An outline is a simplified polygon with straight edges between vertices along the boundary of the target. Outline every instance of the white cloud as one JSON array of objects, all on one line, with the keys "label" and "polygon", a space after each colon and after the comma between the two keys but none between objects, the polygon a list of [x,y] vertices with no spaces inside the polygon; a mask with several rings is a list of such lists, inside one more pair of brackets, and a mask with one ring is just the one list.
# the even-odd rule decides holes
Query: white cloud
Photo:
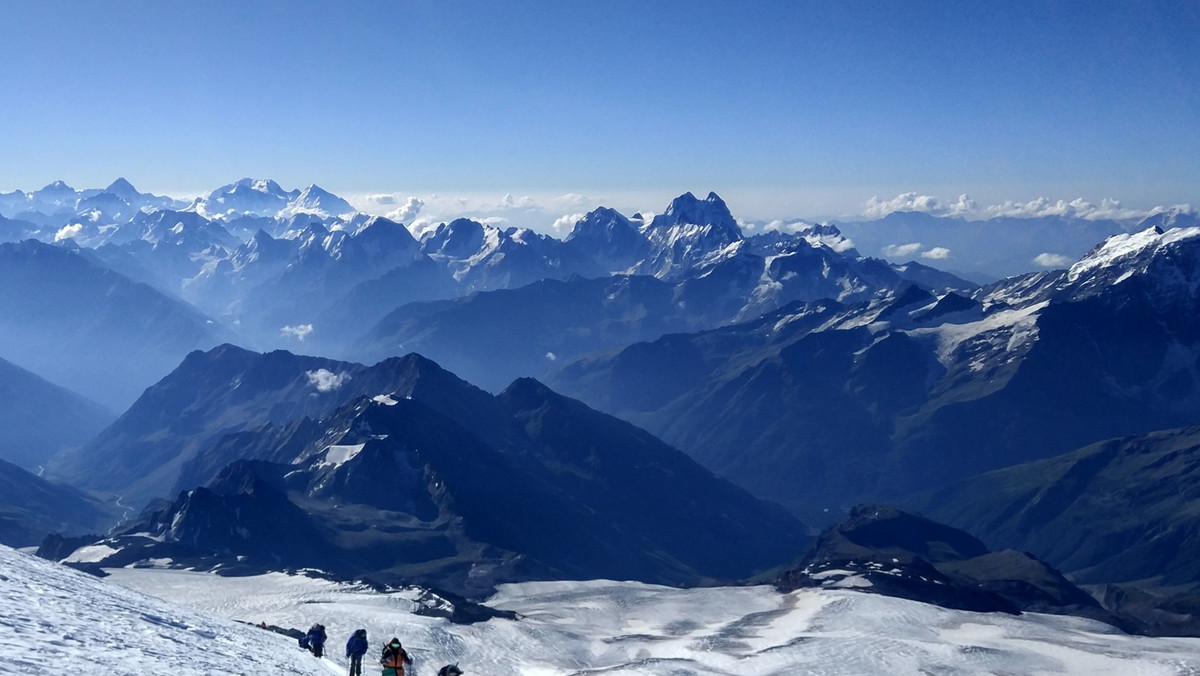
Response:
[{"label": "white cloud", "polygon": [[343,384],[351,379],[351,375],[344,373],[334,373],[326,369],[318,369],[314,371],[307,371],[305,374],[308,379],[309,384],[319,391],[324,393],[339,389]]},{"label": "white cloud", "polygon": [[414,221],[406,226],[417,240],[421,240],[425,235],[433,232],[441,222],[423,218]]},{"label": "white cloud", "polygon": [[1038,266],[1048,268],[1065,268],[1070,266],[1073,261],[1064,255],[1052,253],[1042,253],[1033,258],[1033,263]]},{"label": "white cloud", "polygon": [[535,200],[528,196],[514,197],[511,193],[507,193],[501,200],[499,206],[504,209],[525,209],[538,207]]},{"label": "white cloud", "polygon": [[558,204],[564,206],[583,206],[595,204],[595,200],[585,195],[576,193],[568,193],[558,197],[554,201]]},{"label": "white cloud", "polygon": [[309,335],[313,332],[313,324],[301,324],[299,325],[289,325],[281,328],[281,334],[286,337],[294,338],[301,342]]},{"label": "white cloud", "polygon": [[964,193],[952,202],[946,202],[935,196],[907,192],[885,201],[874,196],[864,204],[862,213],[864,217],[872,219],[881,218],[893,212],[919,212],[941,217],[959,217],[969,220],[985,220],[999,217],[1020,218],[1057,217],[1094,220],[1136,221],[1156,213],[1166,212],[1168,208],[1159,206],[1148,210],[1123,207],[1119,200],[1104,198],[1098,204],[1079,198],[1066,200],[1041,197],[1025,202],[1011,200],[991,205],[980,205]]},{"label": "white cloud", "polygon": [[890,200],[882,201],[876,196],[872,196],[865,205],[863,215],[870,218],[881,218],[893,212],[913,211],[927,213],[937,213],[942,211],[942,206],[936,197],[909,192],[901,194]]},{"label": "white cloud", "polygon": [[78,237],[81,233],[83,229],[83,225],[79,223],[74,223],[76,224],[67,225],[58,230],[54,238],[54,242],[60,242],[72,238]]},{"label": "white cloud", "polygon": [[552,361],[556,361],[557,359],[557,355],[553,352],[547,352],[545,356],[547,360]]},{"label": "white cloud", "polygon": [[574,213],[559,217],[554,223],[552,227],[553,232],[558,238],[563,238],[571,232],[578,221],[582,220],[586,214],[582,213]]},{"label": "white cloud", "polygon": [[922,248],[922,244],[918,242],[917,243],[899,244],[888,245],[883,248],[882,252],[885,257],[894,257],[901,258],[915,256]]},{"label": "white cloud", "polygon": [[424,206],[425,202],[419,198],[409,196],[403,206],[387,213],[384,217],[397,222],[404,222],[415,218]]},{"label": "white cloud", "polygon": [[736,222],[747,235],[770,232],[778,232],[792,234],[810,228],[812,224],[801,220],[788,220],[776,219],[765,223],[761,222],[747,221],[740,218],[735,218]]},{"label": "white cloud", "polygon": [[944,260],[950,257],[951,252],[948,248],[942,247],[934,247],[920,254],[924,258],[934,260]]}]

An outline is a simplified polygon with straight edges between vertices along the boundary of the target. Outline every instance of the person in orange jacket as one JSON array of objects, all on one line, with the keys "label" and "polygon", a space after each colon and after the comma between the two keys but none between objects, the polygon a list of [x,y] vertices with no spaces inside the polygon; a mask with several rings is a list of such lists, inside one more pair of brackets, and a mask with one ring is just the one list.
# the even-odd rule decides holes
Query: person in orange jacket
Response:
[{"label": "person in orange jacket", "polygon": [[381,658],[380,663],[383,668],[382,676],[404,676],[405,672],[405,665],[412,665],[412,660],[403,648],[399,639],[394,637],[384,646]]}]

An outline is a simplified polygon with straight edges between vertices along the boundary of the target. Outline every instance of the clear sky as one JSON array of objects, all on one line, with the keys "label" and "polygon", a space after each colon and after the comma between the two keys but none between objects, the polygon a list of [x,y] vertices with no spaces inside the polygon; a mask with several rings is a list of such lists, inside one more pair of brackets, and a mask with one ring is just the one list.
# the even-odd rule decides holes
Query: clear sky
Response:
[{"label": "clear sky", "polygon": [[196,194],[243,177],[271,177],[289,189],[315,183],[340,194],[589,195],[622,207],[662,207],[677,193],[715,190],[744,218],[840,216],[861,209],[866,200],[911,191],[952,200],[963,192],[986,204],[1005,200],[1115,198],[1134,205],[1200,203],[1200,1],[962,2],[860,1],[463,1],[233,2],[0,0],[0,93],[0,190],[32,190],[60,178],[77,187],[101,187],[123,175],[145,192]]}]

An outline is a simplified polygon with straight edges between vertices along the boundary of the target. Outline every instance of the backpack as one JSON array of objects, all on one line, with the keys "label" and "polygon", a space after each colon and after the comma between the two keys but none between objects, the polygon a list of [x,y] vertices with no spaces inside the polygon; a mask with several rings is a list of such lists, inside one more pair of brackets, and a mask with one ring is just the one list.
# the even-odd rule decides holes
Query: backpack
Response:
[{"label": "backpack", "polygon": [[367,633],[365,629],[359,629],[351,636],[347,643],[346,649],[348,655],[356,655],[360,656],[365,654],[368,649]]}]

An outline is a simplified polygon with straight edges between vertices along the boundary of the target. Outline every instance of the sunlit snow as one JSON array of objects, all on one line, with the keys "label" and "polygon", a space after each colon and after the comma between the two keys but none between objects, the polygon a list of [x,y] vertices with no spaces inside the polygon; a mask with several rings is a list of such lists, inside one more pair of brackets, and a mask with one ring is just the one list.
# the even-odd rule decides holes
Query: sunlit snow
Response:
[{"label": "sunlit snow", "polygon": [[364,449],[365,444],[359,444],[355,445],[331,445],[326,449],[324,462],[320,464],[323,467],[339,467],[356,456]]},{"label": "sunlit snow", "polygon": [[173,676],[232,676],[244,674],[302,675],[345,673],[332,661],[320,661],[298,649],[296,640],[143,594],[62,566],[0,546],[0,674],[84,674],[98,676],[169,674]]},{"label": "sunlit snow", "polygon": [[1148,228],[1139,232],[1112,236],[1105,240],[1099,247],[1071,266],[1068,272],[1068,280],[1073,282],[1099,268],[1109,266],[1123,258],[1136,255],[1149,248],[1159,247],[1200,236],[1200,228],[1177,228],[1161,233],[1153,228]]},{"label": "sunlit snow", "polygon": [[381,594],[364,587],[280,574],[235,579],[182,571],[112,570],[114,581],[215,615],[300,628],[320,621],[329,629],[333,660],[342,662],[339,646],[356,628],[366,628],[373,648],[394,634],[414,656],[416,673],[431,676],[441,665],[457,661],[469,675],[516,676],[607,674],[656,676],[838,674],[1200,674],[1200,639],[1129,637],[1097,622],[1077,618],[1031,614],[1020,616],[952,611],[920,603],[845,590],[805,590],[782,595],[768,586],[679,589],[637,583],[604,581],[527,583],[503,586],[487,604],[519,613],[518,620],[500,619],[460,626],[443,619],[413,615],[416,591]]}]

